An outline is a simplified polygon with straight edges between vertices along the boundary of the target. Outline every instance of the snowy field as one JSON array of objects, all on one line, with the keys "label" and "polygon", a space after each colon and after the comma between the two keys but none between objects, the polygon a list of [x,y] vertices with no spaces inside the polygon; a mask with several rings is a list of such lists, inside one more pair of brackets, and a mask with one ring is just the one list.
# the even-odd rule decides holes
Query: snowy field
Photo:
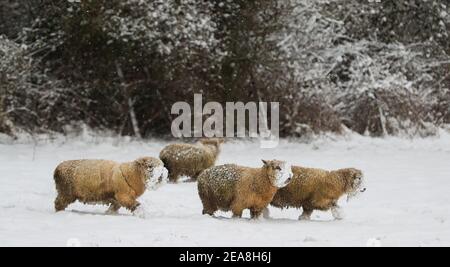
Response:
[{"label": "snowy field", "polygon": [[392,139],[373,139],[354,136],[337,140],[325,138],[310,144],[283,141],[277,149],[269,150],[260,149],[258,143],[226,143],[218,163],[235,163],[251,166],[260,166],[261,159],[284,159],[298,165],[334,169],[353,166],[365,171],[368,191],[347,203],[344,198],[341,202],[347,217],[342,221],[334,221],[329,213],[315,212],[311,221],[297,221],[300,211],[292,209],[282,211],[271,207],[272,219],[249,220],[248,211],[243,219],[230,219],[230,214],[222,213],[217,219],[201,215],[202,209],[195,183],[169,184],[156,191],[147,192],[140,199],[147,211],[145,219],[133,217],[123,208],[117,216],[104,215],[106,206],[87,206],[76,202],[64,212],[55,214],[53,208],[55,192],[52,174],[57,164],[63,160],[85,158],[100,158],[121,161],[129,161],[141,156],[157,156],[164,143],[159,141],[142,143],[113,139],[80,138],[69,141],[41,142],[36,146],[29,143],[0,144],[0,246],[63,246],[70,245],[95,246],[327,246],[450,246],[450,135],[442,134],[440,138],[420,140]]}]

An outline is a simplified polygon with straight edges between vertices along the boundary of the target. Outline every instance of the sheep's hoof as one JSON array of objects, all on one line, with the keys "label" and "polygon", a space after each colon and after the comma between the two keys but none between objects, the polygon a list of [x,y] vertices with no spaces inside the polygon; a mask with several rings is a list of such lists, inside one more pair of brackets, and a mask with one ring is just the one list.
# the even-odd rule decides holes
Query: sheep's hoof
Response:
[{"label": "sheep's hoof", "polygon": [[118,215],[118,210],[109,209],[104,213],[107,215]]},{"label": "sheep's hoof", "polygon": [[213,217],[215,212],[216,211],[211,211],[203,210],[202,213],[202,215],[207,215]]},{"label": "sheep's hoof", "polygon": [[311,219],[309,215],[301,215],[299,218],[300,221],[310,221]]}]

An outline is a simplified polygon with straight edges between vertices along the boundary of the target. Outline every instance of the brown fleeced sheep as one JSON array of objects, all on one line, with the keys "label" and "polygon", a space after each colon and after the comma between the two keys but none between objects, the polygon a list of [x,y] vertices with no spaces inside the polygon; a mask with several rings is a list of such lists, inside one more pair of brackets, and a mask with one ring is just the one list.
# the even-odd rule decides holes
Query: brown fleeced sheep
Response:
[{"label": "brown fleeced sheep", "polygon": [[[333,171],[328,171],[316,169],[297,167],[292,168],[294,175],[292,180],[289,185],[279,190],[275,195],[271,203],[272,206],[280,208],[303,208],[303,214],[298,218],[301,220],[309,220],[314,210],[327,211],[331,209],[333,217],[338,220],[342,218],[339,207],[337,203],[340,197],[346,194],[352,196],[358,193],[366,190],[363,186],[363,175],[362,171],[352,168]],[[268,216],[268,211],[266,208],[264,216]]]},{"label": "brown fleeced sheep", "polygon": [[251,168],[234,165],[227,165],[212,167],[204,171],[198,178],[198,189],[199,195],[203,204],[203,214],[207,214],[213,216],[217,210],[228,211],[232,211],[234,217],[241,217],[243,210],[250,209],[252,218],[258,218],[262,212],[272,200],[273,197],[279,188],[286,186],[290,181],[293,175],[290,165],[285,162],[273,160],[275,161],[263,161],[265,165],[261,168]]},{"label": "brown fleeced sheep", "polygon": [[164,163],[169,172],[169,180],[176,183],[181,176],[187,176],[194,180],[207,168],[214,166],[220,152],[220,147],[224,140],[222,139],[210,138],[212,139],[202,139],[196,144],[171,144],[164,148],[160,153],[160,158]]},{"label": "brown fleeced sheep", "polygon": [[60,164],[56,169],[54,173],[54,177],[56,188],[58,194],[55,201],[55,208],[56,212],[65,210],[69,205],[77,200],[86,204],[100,204],[111,205],[107,213],[116,213],[122,206],[133,212],[141,205],[136,199],[142,195],[146,189],[152,187],[163,184],[167,178],[167,170],[165,169],[162,161],[156,158],[145,157],[129,163],[118,163],[113,161],[99,160],[83,160],[67,161]]}]

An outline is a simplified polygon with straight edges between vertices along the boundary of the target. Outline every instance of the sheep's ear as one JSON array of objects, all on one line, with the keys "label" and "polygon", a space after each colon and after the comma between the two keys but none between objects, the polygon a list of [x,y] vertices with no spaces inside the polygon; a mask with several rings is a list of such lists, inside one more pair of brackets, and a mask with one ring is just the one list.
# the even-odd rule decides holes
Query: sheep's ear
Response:
[{"label": "sheep's ear", "polygon": [[262,160],[263,164],[266,166],[270,166],[270,162],[266,160]]}]

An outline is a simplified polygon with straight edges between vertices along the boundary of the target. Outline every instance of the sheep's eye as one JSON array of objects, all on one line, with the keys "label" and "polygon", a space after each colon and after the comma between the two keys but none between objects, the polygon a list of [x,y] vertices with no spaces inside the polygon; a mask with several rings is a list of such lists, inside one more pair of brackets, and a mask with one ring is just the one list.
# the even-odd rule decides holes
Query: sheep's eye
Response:
[{"label": "sheep's eye", "polygon": [[278,166],[274,169],[281,171],[281,167]]}]

